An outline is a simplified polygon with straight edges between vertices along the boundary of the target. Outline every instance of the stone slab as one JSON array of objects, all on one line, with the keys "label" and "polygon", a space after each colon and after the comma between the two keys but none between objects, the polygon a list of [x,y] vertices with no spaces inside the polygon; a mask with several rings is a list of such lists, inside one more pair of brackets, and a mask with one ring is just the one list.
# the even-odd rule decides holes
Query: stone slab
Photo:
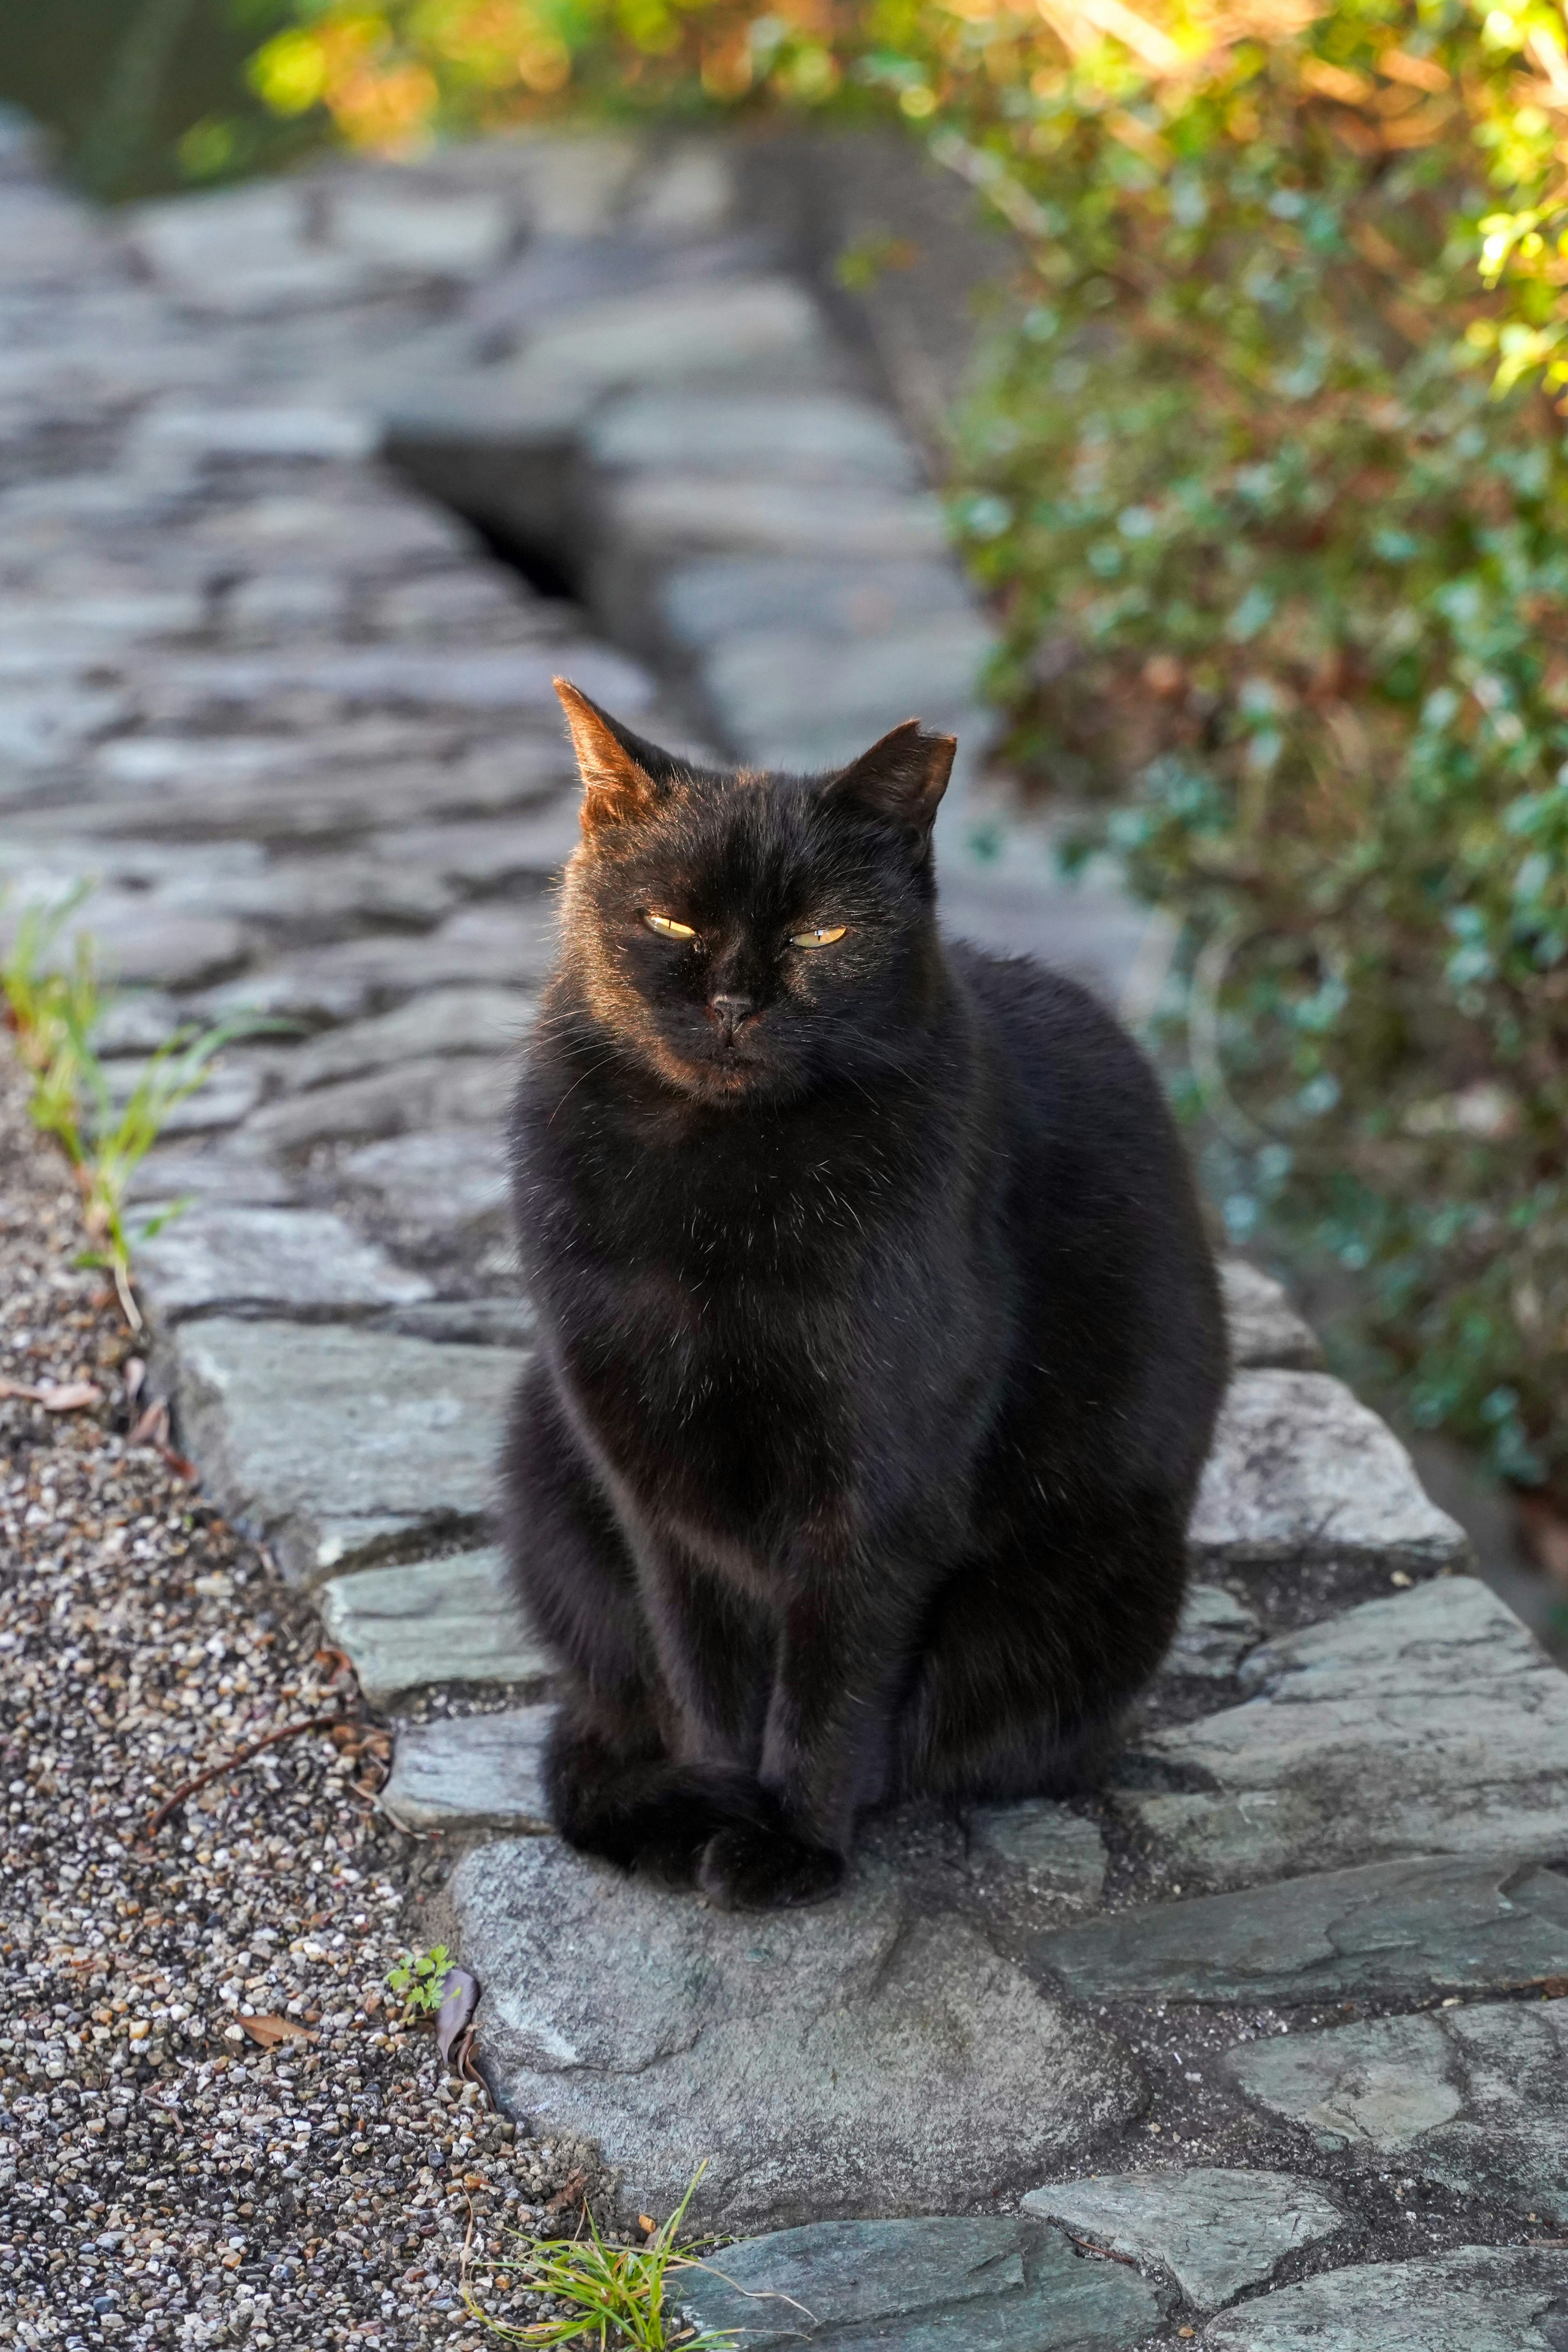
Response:
[{"label": "stone slab", "polygon": [[1285,2255],[1336,2231],[1345,2221],[1340,2207],[1318,2189],[1287,2173],[1200,2167],[1095,2177],[1034,2189],[1023,2200],[1023,2210],[1058,2221],[1110,2250],[1167,2268],[1192,2305],[1210,2311],[1270,2277]]},{"label": "stone slab", "polygon": [[135,1277],[156,1322],[169,1326],[199,1315],[241,1311],[268,1312],[308,1320],[419,1302],[432,1296],[429,1280],[398,1266],[380,1247],[363,1239],[338,1215],[321,1211],[209,1203],[185,1210],[152,1238],[137,1245]]},{"label": "stone slab", "polygon": [[1211,2352],[1560,2352],[1566,2336],[1562,2317],[1568,2296],[1568,2254],[1527,2247],[1464,2247],[1439,2256],[1334,2270],[1290,2285],[1217,2316],[1204,2332],[1201,2345]]},{"label": "stone slab", "polygon": [[[689,473],[629,473],[606,492],[606,533],[616,549],[659,556],[696,552],[821,553],[849,559],[941,559],[946,549],[941,508],[928,495],[895,494],[882,488]],[[724,679],[724,703],[735,700],[735,688]],[[775,649],[781,670],[793,646]],[[820,664],[824,647],[814,638],[810,649]],[[979,624],[971,620],[968,632],[980,636]],[[765,661],[768,647],[756,649]]]},{"label": "stone slab", "polygon": [[548,1836],[553,1831],[542,1775],[542,1748],[555,1709],[542,1704],[523,1709],[398,1726],[392,1771],[381,1800],[384,1809],[404,1828],[417,1832],[494,1829],[522,1836]]},{"label": "stone slab", "polygon": [[1039,1799],[973,1809],[967,1818],[970,1850],[975,1857],[1021,1871],[1033,1887],[1089,1907],[1098,1906],[1103,1888],[1107,1856],[1099,1825],[1071,1811],[1065,1804]]},{"label": "stone slab", "polygon": [[1425,1496],[1407,1454],[1389,1428],[1341,1382],[1322,1374],[1285,1370],[1241,1371],[1228,1390],[1188,1531],[1194,1559],[1211,1573],[1282,1561],[1374,1560],[1392,1570],[1427,1571],[1462,1560],[1468,1550],[1462,1529]]},{"label": "stone slab", "polygon": [[1235,1675],[1243,1658],[1261,1637],[1261,1628],[1255,1614],[1223,1587],[1197,1584],[1188,1590],[1173,1639],[1162,1672],[1197,1680],[1227,1680]]},{"label": "stone slab", "polygon": [[710,370],[730,371],[753,362],[774,364],[792,356],[816,356],[822,347],[821,322],[814,301],[793,279],[778,277],[732,278],[721,285],[666,288],[621,296],[582,308],[530,339],[524,369],[517,373],[518,392],[554,383],[574,387],[580,401],[595,389],[666,383]]},{"label": "stone slab", "polygon": [[538,1318],[531,1302],[521,1297],[438,1299],[383,1312],[371,1319],[374,1327],[441,1342],[528,1349],[535,1342]]},{"label": "stone slab", "polygon": [[491,1502],[501,1423],[525,1355],[510,1349],[445,1345],[355,1328],[216,1318],[183,1325],[174,1337],[182,1438],[218,1507],[272,1544],[287,1574],[306,1583],[394,1547],[480,1529]]},{"label": "stone slab", "polygon": [[820,2223],[723,2247],[697,2272],[677,2277],[675,2299],[689,2322],[758,2352],[795,2345],[823,2345],[851,2352],[896,2345],[901,2352],[1112,2352],[1146,2336],[1162,2316],[1161,2297],[1148,2283],[1119,2266],[1082,2262],[1055,2231],[1016,2216]]},{"label": "stone slab", "polygon": [[246,1137],[258,1149],[279,1152],[301,1151],[320,1143],[366,1141],[423,1129],[500,1128],[516,1086],[515,1062],[510,1055],[427,1055],[355,1078],[319,1085],[265,1106],[247,1123]]},{"label": "stone slab", "polygon": [[696,652],[729,639],[784,629],[816,631],[826,642],[885,637],[911,618],[944,614],[952,621],[969,621],[973,608],[955,571],[946,563],[874,562],[808,556],[761,559],[753,555],[711,555],[680,562],[663,574],[656,596],[662,625],[678,645]]},{"label": "stone slab", "polygon": [[[907,620],[887,635],[829,641],[817,633],[772,631],[728,638],[711,650],[704,666],[704,679],[730,730],[749,742],[820,734],[827,727],[865,737],[860,749],[901,718],[913,715],[954,725],[974,700],[980,673],[994,640],[978,618],[939,613],[930,618]],[[847,510],[839,522],[842,534],[870,523]],[[910,553],[911,518],[896,523]],[[973,728],[963,730],[963,749],[973,749]],[[895,551],[867,545],[868,555]],[[907,516],[907,502],[889,511]]]},{"label": "stone slab", "polygon": [[1229,1258],[1220,1261],[1220,1273],[1232,1363],[1235,1368],[1319,1369],[1323,1361],[1323,1349],[1313,1329],[1292,1307],[1283,1286],[1243,1259]]},{"label": "stone slab", "polygon": [[1184,1884],[1215,1889],[1397,1855],[1550,1856],[1568,1847],[1568,1681],[1502,1602],[1477,1580],[1454,1576],[1360,1607],[1255,1650],[1241,1666],[1245,1703],[1140,1741],[1141,1769],[1168,1775],[1167,1790],[1123,1787],[1116,1798]]},{"label": "stone slab", "polygon": [[1047,1934],[1031,1946],[1030,1959],[1054,1985],[1079,1998],[1290,2003],[1355,1998],[1419,1997],[1437,1992],[1509,1990],[1568,1979],[1568,1879],[1551,1870],[1510,1861],[1443,1857],[1373,1864],[1282,1881],[1266,1887],[1131,1908],[1104,1920]]},{"label": "stone slab", "polygon": [[1262,2106],[1306,2128],[1321,2150],[1397,2159],[1401,2167],[1463,2193],[1568,2224],[1568,1998],[1538,2001],[1477,2004],[1359,2022],[1321,2032],[1245,2043],[1228,2053],[1224,2069],[1240,2090]]},{"label": "stone slab", "polygon": [[885,413],[868,404],[827,392],[795,394],[658,392],[633,394],[609,403],[590,420],[583,438],[589,455],[601,466],[716,476],[733,474],[778,481],[870,483],[899,489],[913,488],[919,480],[909,448]]},{"label": "stone slab", "polygon": [[[347,1653],[366,1698],[379,1707],[404,1692],[436,1684],[535,1683],[549,1675],[552,1664],[529,1629],[511,1589],[500,1550],[488,1548],[332,1578],[321,1591],[320,1608],[330,1638]],[[492,1724],[510,1718],[486,1717]]]},{"label": "stone slab", "polygon": [[493,1132],[472,1129],[447,1129],[415,1132],[374,1142],[346,1153],[339,1163],[344,1175],[377,1193],[387,1213],[402,1223],[428,1233],[458,1232],[478,1224],[500,1222],[508,1202],[505,1144],[498,1125]]},{"label": "stone slab", "polygon": [[623,1876],[552,1839],[488,1844],[462,1860],[450,1888],[465,1961],[487,1989],[478,2015],[483,2067],[507,2109],[544,2136],[565,2130],[597,2140],[616,2176],[622,2211],[672,2211],[700,2157],[710,2159],[692,2212],[704,2222],[736,2231],[826,2219],[970,2207],[1021,2189],[1086,2153],[1141,2105],[1144,2091],[1131,2057],[1110,2033],[1047,2000],[967,1922],[922,1900],[895,1849],[868,1840],[841,1894],[817,1907],[761,1916],[726,1913]]},{"label": "stone slab", "polygon": [[426,1055],[503,1054],[516,1049],[536,1010],[536,999],[527,991],[492,987],[434,989],[391,1013],[347,1025],[273,1055],[271,1066],[287,1087],[296,1092],[360,1076]]},{"label": "stone slab", "polygon": [[335,946],[279,957],[244,979],[209,992],[197,1009],[211,1019],[251,1012],[325,1025],[362,1018],[411,999],[422,990],[461,985],[525,986],[542,981],[554,959],[558,944],[554,908],[526,904],[468,907],[424,937],[384,936],[343,940]]}]

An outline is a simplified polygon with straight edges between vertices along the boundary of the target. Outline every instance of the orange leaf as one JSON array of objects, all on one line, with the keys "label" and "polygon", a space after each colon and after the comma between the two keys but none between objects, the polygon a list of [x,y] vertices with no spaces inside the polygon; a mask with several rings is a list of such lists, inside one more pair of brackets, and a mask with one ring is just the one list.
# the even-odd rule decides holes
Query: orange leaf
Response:
[{"label": "orange leaf", "polygon": [[240,2016],[237,2021],[250,2039],[263,2048],[271,2048],[281,2042],[295,2040],[314,2042],[319,2036],[296,2021],[279,2015],[266,2014],[252,2016]]}]

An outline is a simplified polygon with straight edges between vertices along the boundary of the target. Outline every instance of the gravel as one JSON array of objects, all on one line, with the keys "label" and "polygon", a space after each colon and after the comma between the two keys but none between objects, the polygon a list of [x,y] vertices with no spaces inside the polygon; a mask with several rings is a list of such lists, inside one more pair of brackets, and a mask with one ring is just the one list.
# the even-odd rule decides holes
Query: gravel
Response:
[{"label": "gravel", "polygon": [[[405,2025],[383,1979],[403,1950],[436,1939],[423,1909],[450,1858],[395,1829],[375,1809],[389,1742],[306,1607],[207,1504],[137,1391],[141,1364],[101,1274],[72,1264],[83,1244],[75,1187],[61,1155],[26,1124],[23,1085],[0,1037],[0,1708],[5,1833],[0,1872],[0,2339],[35,2346],[454,2347],[494,2343],[462,2307],[461,2269],[488,2309],[515,2321],[537,2307],[490,2278],[503,2227],[565,2227],[585,2185],[579,2150],[529,2141],[439,2061],[428,2027]],[[148,1820],[178,1787],[267,1733],[310,1717],[327,1721],[214,1778],[147,1839]],[[250,2018],[297,2028],[272,2047],[257,2046]]]}]

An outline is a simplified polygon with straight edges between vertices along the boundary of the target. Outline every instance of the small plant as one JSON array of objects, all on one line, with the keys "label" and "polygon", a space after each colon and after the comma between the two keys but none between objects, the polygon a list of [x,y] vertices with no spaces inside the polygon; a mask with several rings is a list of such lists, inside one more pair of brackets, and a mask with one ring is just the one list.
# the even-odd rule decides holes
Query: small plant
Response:
[{"label": "small plant", "polygon": [[50,962],[54,943],[91,886],[81,884],[51,908],[30,906],[22,912],[8,955],[0,966],[0,993],[30,1083],[29,1113],[35,1124],[58,1139],[70,1160],[83,1195],[84,1221],[92,1245],[78,1263],[100,1265],[111,1275],[123,1312],[133,1331],[143,1326],[130,1284],[131,1243],[149,1240],[189,1203],[182,1198],[142,1223],[133,1238],[126,1230],[125,1209],[131,1179],[177,1106],[205,1084],[213,1057],[235,1037],[284,1025],[244,1016],[202,1030],[193,1024],[181,1028],[150,1055],[125,1100],[116,1107],[109,1077],[90,1040],[106,1004],[89,936],[78,934],[68,965]]},{"label": "small plant", "polygon": [[447,1978],[454,1965],[452,1955],[445,1945],[438,1945],[423,1953],[405,1952],[386,1976],[387,1988],[403,2000],[406,2013],[417,2016],[436,2013],[441,2007]]},{"label": "small plant", "polygon": [[729,2332],[682,2330],[665,2306],[665,2290],[670,2272],[702,2266],[692,2245],[679,2246],[677,2238],[691,2199],[707,2166],[700,2165],[674,2213],[639,2248],[607,2245],[584,2205],[585,2236],[549,2239],[518,2234],[519,2257],[500,2267],[512,2283],[570,2307],[559,2315],[519,2326],[492,2317],[474,2299],[465,2282],[464,2301],[469,2315],[507,2342],[535,2348],[590,2343],[602,2348],[629,2347],[636,2352],[734,2352],[736,2338]]}]

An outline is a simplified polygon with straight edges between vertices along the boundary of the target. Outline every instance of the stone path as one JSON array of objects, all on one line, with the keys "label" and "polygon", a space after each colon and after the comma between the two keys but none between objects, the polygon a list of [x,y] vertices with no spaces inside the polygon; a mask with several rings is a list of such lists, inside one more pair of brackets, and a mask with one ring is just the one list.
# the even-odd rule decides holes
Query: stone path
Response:
[{"label": "stone path", "polygon": [[[531,1336],[506,1234],[498,1120],[551,946],[550,877],[574,840],[574,796],[548,678],[559,668],[654,733],[753,758],[831,760],[913,709],[963,732],[967,767],[943,820],[943,889],[954,925],[1079,968],[1112,997],[1142,985],[1145,922],[1108,889],[1071,895],[1050,879],[1047,841],[986,797],[971,682],[984,644],[910,448],[752,195],[750,150],[610,138],[483,145],[408,170],[365,166],[94,222],[49,189],[14,141],[0,177],[0,871],[20,900],[91,883],[80,917],[124,984],[101,1040],[118,1087],[183,1018],[263,1012],[287,1025],[233,1045],[142,1170],[142,1202],[193,1202],[138,1257],[156,1362],[210,1495],[307,1587],[374,1702],[400,1712],[387,1812],[452,1853],[445,1916],[482,1984],[479,2053],[500,2099],[528,2128],[599,2140],[627,2215],[668,2207],[706,2157],[698,2210],[714,2227],[763,2231],[692,2286],[693,2308],[762,2342],[1024,2348],[1169,2344],[1542,2347],[1568,2342],[1561,2156],[1568,1958],[1568,1685],[1484,1587],[1387,1429],[1321,1370],[1314,1339],[1255,1269],[1226,1271],[1237,1372],[1192,1530],[1195,1584],[1177,1644],[1100,1798],[876,1824],[844,1897],[813,1913],[750,1921],[618,1881],[549,1836],[537,1779],[549,1669],[506,1599],[488,1523],[499,1412]],[[458,516],[571,578],[577,604],[525,588]]]}]

